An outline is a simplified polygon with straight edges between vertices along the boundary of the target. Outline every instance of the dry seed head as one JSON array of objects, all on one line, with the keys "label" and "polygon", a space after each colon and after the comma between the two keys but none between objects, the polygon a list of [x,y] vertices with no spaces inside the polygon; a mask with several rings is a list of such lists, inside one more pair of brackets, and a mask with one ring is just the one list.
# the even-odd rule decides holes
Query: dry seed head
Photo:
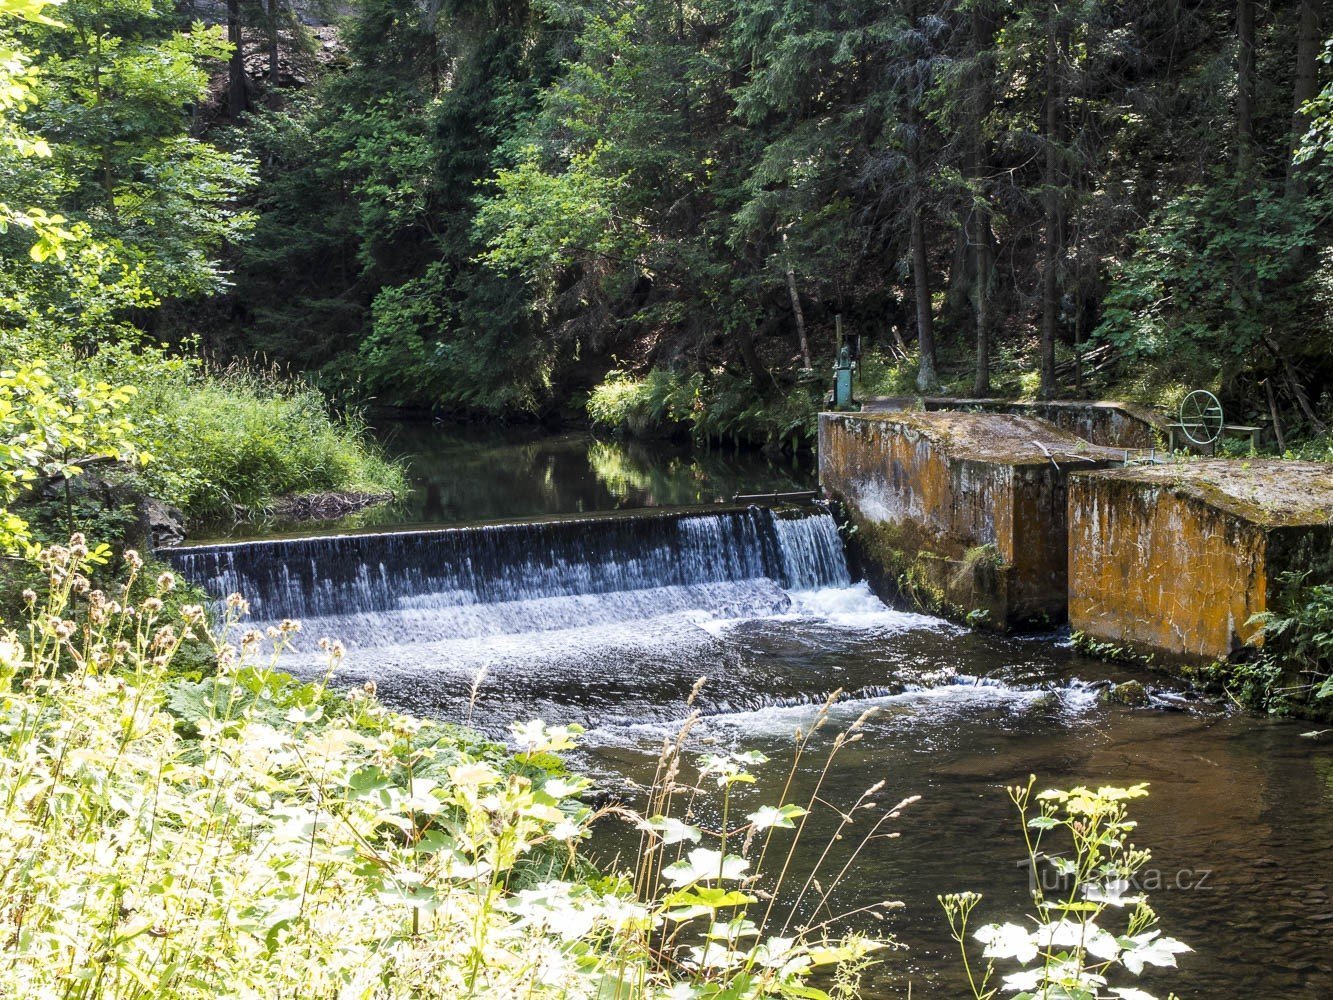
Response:
[{"label": "dry seed head", "polygon": [[701,676],[695,682],[686,701],[686,706],[692,706],[698,695],[699,695],[707,681],[707,676]]},{"label": "dry seed head", "polygon": [[30,607],[34,606],[37,600],[37,595],[35,591],[31,589],[25,589],[22,593],[22,598],[25,604]]},{"label": "dry seed head", "polygon": [[876,707],[871,707],[862,712],[852,725],[849,727],[848,732],[854,732],[862,728],[869,719],[879,714],[879,709]]},{"label": "dry seed head", "polygon": [[143,567],[143,561],[136,550],[130,549],[125,551],[124,556],[124,561],[131,570],[136,571]]}]

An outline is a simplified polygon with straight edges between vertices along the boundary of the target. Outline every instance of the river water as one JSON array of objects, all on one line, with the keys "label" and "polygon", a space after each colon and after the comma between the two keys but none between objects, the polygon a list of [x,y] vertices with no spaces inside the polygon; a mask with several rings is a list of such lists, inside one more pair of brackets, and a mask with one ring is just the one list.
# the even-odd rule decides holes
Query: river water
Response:
[{"label": "river water", "polygon": [[[1152,795],[1136,804],[1139,844],[1153,848],[1154,902],[1167,932],[1194,946],[1177,969],[1145,975],[1142,985],[1165,997],[1333,997],[1333,962],[1326,948],[1333,921],[1328,859],[1333,851],[1333,758],[1328,741],[1301,737],[1307,726],[1246,715],[1198,700],[1161,678],[1138,676],[1154,693],[1151,706],[1108,706],[1097,696],[1101,685],[1137,675],[1081,657],[1057,636],[1015,639],[972,633],[933,618],[887,608],[848,573],[833,520],[817,510],[768,511],[715,505],[681,512],[585,513],[598,508],[707,501],[732,493],[808,485],[808,476],[756,460],[713,456],[719,467],[682,455],[675,473],[647,457],[634,477],[559,470],[592,470],[589,438],[530,444],[522,454],[547,456],[524,466],[506,441],[488,462],[481,443],[432,531],[248,542],[183,550],[173,558],[183,571],[220,592],[242,589],[261,620],[293,615],[305,620],[307,644],[325,633],[348,641],[343,683],[374,681],[386,702],[413,712],[471,724],[499,736],[514,718],[582,723],[589,731],[573,763],[631,802],[651,777],[660,745],[687,717],[685,700],[699,676],[708,677],[696,703],[704,718],[690,733],[691,750],[758,749],[771,756],[742,804],[771,803],[784,778],[793,737],[832,692],[843,691],[829,724],[814,736],[788,800],[804,802],[820,779],[835,733],[872,707],[861,741],[840,748],[819,787],[831,807],[817,810],[806,833],[810,860],[863,789],[883,779],[882,801],[921,796],[891,827],[897,837],[870,840],[829,900],[839,913],[888,899],[905,903],[882,924],[856,917],[852,925],[893,933],[903,945],[865,979],[865,996],[962,997],[958,965],[935,895],[967,888],[985,893],[980,920],[1020,920],[1027,900],[1021,835],[1003,788],[1035,773],[1041,787],[1149,782]],[[446,527],[502,506],[488,480],[512,494],[500,518],[585,511],[572,519]],[[834,847],[821,873],[836,872],[861,840],[853,831]],[[627,842],[608,829],[591,846],[609,856]],[[312,653],[287,664],[300,674],[321,669]],[[536,467],[549,470],[543,487],[527,482]],[[432,476],[452,483],[445,461]],[[419,509],[401,519],[428,522]],[[480,676],[475,706],[468,691]]]}]

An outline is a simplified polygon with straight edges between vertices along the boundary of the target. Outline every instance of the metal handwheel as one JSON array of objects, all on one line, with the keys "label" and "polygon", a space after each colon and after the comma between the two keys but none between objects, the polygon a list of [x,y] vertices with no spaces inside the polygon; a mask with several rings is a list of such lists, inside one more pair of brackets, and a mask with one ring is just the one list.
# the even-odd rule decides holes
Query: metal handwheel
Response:
[{"label": "metal handwheel", "polygon": [[1216,442],[1223,432],[1224,418],[1222,405],[1214,394],[1207,390],[1197,389],[1189,393],[1181,402],[1179,414],[1179,423],[1182,434],[1192,443],[1201,446],[1207,446]]}]

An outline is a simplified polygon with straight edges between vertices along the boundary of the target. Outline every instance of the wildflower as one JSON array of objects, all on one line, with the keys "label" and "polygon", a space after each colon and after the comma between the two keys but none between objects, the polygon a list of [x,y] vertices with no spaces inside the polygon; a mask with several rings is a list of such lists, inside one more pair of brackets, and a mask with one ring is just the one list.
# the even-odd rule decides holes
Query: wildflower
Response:
[{"label": "wildflower", "polygon": [[7,637],[0,638],[0,665],[9,670],[16,670],[23,665],[25,651],[23,646],[13,634]]},{"label": "wildflower", "polygon": [[22,598],[25,604],[30,607],[35,606],[37,599],[37,593],[31,589],[25,589],[22,593]]},{"label": "wildflower", "polygon": [[143,607],[146,613],[153,615],[160,613],[163,607],[163,603],[159,598],[153,597],[149,597],[143,603]]},{"label": "wildflower", "polygon": [[124,554],[124,561],[131,571],[136,571],[142,568],[144,562],[137,551],[132,549],[127,549]]},{"label": "wildflower", "polygon": [[167,592],[173,590],[176,584],[176,579],[174,574],[169,571],[165,571],[158,576],[156,583],[159,593]]},{"label": "wildflower", "polygon": [[195,623],[203,620],[205,613],[204,609],[199,603],[182,606],[181,611],[182,618],[189,623]]}]

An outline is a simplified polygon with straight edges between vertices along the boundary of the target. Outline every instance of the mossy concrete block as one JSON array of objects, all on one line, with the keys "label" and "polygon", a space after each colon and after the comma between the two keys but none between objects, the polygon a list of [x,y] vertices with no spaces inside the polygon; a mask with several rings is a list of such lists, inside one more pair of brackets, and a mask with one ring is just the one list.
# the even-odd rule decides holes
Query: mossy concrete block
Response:
[{"label": "mossy concrete block", "polygon": [[1167,438],[1169,419],[1159,411],[1138,404],[1115,401],[1062,400],[1038,401],[944,397],[872,397],[862,401],[866,411],[940,410],[1006,413],[1042,419],[1090,443],[1110,447],[1135,450],[1151,449]]},{"label": "mossy concrete block", "polygon": [[1211,460],[1074,474],[1069,483],[1069,615],[1072,626],[1097,641],[1116,644],[1136,653],[1198,664],[1229,658],[1257,635],[1253,617],[1272,608],[1282,575],[1288,571],[1308,572],[1310,582],[1333,582],[1333,466],[1277,460]]},{"label": "mossy concrete block", "polygon": [[941,412],[824,413],[820,418],[820,478],[826,494],[841,502],[855,530],[848,545],[860,570],[883,597],[905,597],[920,606],[1002,630],[1064,621],[1066,598],[1066,477],[1071,468],[1101,468],[1123,462],[1123,451],[1097,447],[1039,420],[1008,414]]}]

